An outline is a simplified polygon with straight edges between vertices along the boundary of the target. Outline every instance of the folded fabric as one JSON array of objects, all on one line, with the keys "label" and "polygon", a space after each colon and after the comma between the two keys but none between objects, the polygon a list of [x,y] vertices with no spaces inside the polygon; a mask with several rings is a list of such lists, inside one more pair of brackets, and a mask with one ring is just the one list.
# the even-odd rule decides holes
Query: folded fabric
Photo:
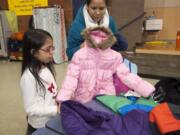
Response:
[{"label": "folded fabric", "polygon": [[96,100],[94,99],[84,104],[83,105],[87,107],[92,109],[92,110],[104,112],[111,114],[115,113],[114,112],[108,108],[103,105],[99,102]]},{"label": "folded fabric", "polygon": [[66,101],[62,103],[61,108],[62,123],[64,128],[68,134],[69,135],[151,135],[150,126],[149,127],[148,117],[148,113],[141,111],[136,110],[129,112],[126,116],[121,118],[119,115],[114,114],[112,115],[104,112],[96,111],[86,107],[82,104],[78,102],[74,101]]},{"label": "folded fabric", "polygon": [[152,110],[157,104],[153,99],[147,99],[140,97],[142,98],[138,98],[133,96],[127,97],[122,96],[124,95],[118,96],[106,95],[104,96],[97,96],[96,99],[97,100],[107,107],[114,111],[114,112],[119,113],[119,114],[124,115],[133,110],[142,110],[148,112]]},{"label": "folded fabric", "polygon": [[[67,134],[63,128],[62,125],[61,119],[61,115],[59,115],[55,117],[50,120],[46,123],[46,127],[49,129],[54,131],[60,134],[67,135]],[[92,109],[92,110],[105,112],[109,114],[113,114],[113,112],[111,110],[104,106],[100,103],[94,99],[84,104],[83,105],[87,107]]]},{"label": "folded fabric", "polygon": [[104,95],[106,96],[97,96],[96,99],[97,100],[107,107],[114,111],[114,112],[118,113],[118,109],[124,106],[132,104],[132,101],[127,99],[126,97],[120,96]]},{"label": "folded fabric", "polygon": [[118,111],[120,114],[120,115],[124,116],[125,115],[129,112],[133,110],[141,110],[146,112],[150,112],[153,108],[152,106],[137,104],[129,104],[131,105],[127,105],[119,108]]},{"label": "folded fabric", "polygon": [[158,134],[165,134],[178,131],[180,130],[180,110],[180,106],[178,105],[167,103],[162,103],[155,107],[150,113],[149,119],[151,123],[152,127],[153,134],[157,135]]},{"label": "folded fabric", "polygon": [[148,99],[148,98],[139,97],[141,98],[137,99],[136,104],[145,105],[146,105],[154,107],[158,105],[158,103],[156,102],[151,98]]},{"label": "folded fabric", "polygon": [[159,104],[157,103],[152,99],[151,98],[149,99],[141,97],[139,98],[134,99],[134,97],[132,96],[129,97],[127,97],[129,100],[133,101],[133,104],[127,105],[124,106],[119,108],[118,111],[121,115],[125,115],[129,112],[136,109],[138,110],[142,110],[146,112],[149,112],[157,105]]},{"label": "folded fabric", "polygon": [[134,96],[128,96],[126,97],[125,95],[126,98],[132,101],[132,103],[135,103],[137,101],[138,97]]},{"label": "folded fabric", "polygon": [[117,135],[120,133],[121,133],[122,122],[121,118],[117,115],[112,115],[104,112],[96,111],[93,110],[84,106],[84,105],[78,102],[69,100],[69,101],[62,102],[61,107],[62,124],[65,130],[68,134],[69,135],[113,135]]},{"label": "folded fabric", "polygon": [[152,134],[149,122],[149,115],[148,113],[141,110],[134,110],[129,112],[123,117],[122,116],[123,125],[125,125],[121,128],[125,128],[125,130],[129,131],[124,134],[120,134],[122,133],[120,131],[119,135],[152,135]]}]

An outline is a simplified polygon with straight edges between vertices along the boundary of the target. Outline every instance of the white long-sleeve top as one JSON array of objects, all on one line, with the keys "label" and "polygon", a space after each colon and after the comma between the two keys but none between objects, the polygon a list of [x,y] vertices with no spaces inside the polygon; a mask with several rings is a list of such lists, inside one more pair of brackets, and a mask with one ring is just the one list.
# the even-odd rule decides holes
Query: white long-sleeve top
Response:
[{"label": "white long-sleeve top", "polygon": [[31,72],[27,68],[24,72],[20,80],[20,85],[24,102],[25,111],[26,111],[28,118],[28,122],[31,126],[35,128],[39,128],[44,127],[46,123],[51,117],[56,115],[57,113],[57,105],[55,99],[55,97],[57,93],[57,86],[54,78],[52,74],[48,68],[44,68],[40,71],[39,75],[43,81],[46,91],[45,98],[42,95],[42,93],[38,93],[36,89],[40,89],[40,85],[36,87],[37,83],[34,77]]}]

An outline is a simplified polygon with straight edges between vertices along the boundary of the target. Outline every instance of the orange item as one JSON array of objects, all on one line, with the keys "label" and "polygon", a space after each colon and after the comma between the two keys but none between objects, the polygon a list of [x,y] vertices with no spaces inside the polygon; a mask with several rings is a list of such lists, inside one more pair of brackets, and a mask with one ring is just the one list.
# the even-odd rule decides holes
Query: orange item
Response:
[{"label": "orange item", "polygon": [[14,32],[11,36],[11,39],[16,40],[22,41],[23,40],[24,32],[16,32],[15,34]]},{"label": "orange item", "polygon": [[167,103],[162,103],[157,106],[150,112],[149,119],[151,123],[155,123],[157,126],[160,132],[164,135],[164,134],[176,131],[179,131],[180,129],[180,120],[176,119],[173,114],[173,113],[169,107]]},{"label": "orange item", "polygon": [[16,39],[20,41],[23,40],[24,33],[22,32],[17,32],[16,35]]},{"label": "orange item", "polygon": [[176,41],[176,49],[179,50],[180,50],[180,28],[177,32]]}]

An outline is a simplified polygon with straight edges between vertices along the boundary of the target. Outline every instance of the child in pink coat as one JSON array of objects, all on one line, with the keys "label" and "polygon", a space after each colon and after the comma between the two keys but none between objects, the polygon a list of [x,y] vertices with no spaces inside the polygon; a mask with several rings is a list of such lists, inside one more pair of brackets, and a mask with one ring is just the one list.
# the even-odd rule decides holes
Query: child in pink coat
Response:
[{"label": "child in pink coat", "polygon": [[57,97],[57,101],[60,102],[71,99],[74,100],[79,101],[83,103],[90,101],[94,96],[102,94],[111,95],[115,95],[115,87],[113,83],[113,74],[116,74],[122,82],[142,96],[147,97],[156,89],[151,84],[141,79],[138,75],[130,73],[129,69],[123,64],[123,59],[120,53],[114,51],[110,48],[116,41],[116,40],[112,33],[108,28],[102,27],[95,27],[93,28],[89,28],[83,31],[83,36],[85,39],[84,47],[77,51],[72,59],[71,63],[68,66],[66,75],[61,88],[59,92]]}]

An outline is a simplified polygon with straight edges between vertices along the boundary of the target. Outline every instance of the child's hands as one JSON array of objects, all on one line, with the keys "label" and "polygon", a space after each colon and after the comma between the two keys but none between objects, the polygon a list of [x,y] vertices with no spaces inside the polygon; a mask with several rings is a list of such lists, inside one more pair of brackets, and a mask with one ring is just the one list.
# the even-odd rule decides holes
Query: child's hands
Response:
[{"label": "child's hands", "polygon": [[161,86],[159,88],[155,90],[152,96],[154,100],[160,103],[163,102],[166,95],[166,93]]}]

